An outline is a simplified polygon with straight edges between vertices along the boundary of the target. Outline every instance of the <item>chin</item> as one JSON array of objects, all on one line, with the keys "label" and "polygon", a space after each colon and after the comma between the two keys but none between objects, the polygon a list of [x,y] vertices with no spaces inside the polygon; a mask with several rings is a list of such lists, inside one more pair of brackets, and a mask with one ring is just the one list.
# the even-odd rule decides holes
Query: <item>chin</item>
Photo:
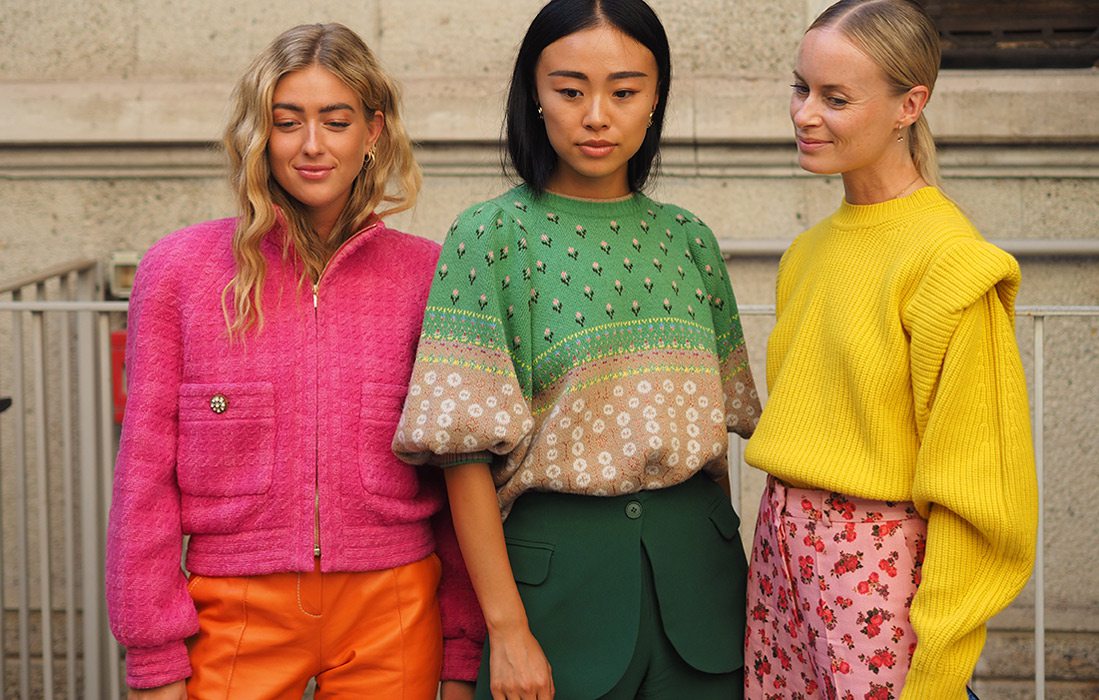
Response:
[{"label": "chin", "polygon": [[799,166],[804,170],[811,173],[821,175],[833,175],[841,173],[841,169],[815,159],[811,156],[804,155],[799,153],[798,160]]}]

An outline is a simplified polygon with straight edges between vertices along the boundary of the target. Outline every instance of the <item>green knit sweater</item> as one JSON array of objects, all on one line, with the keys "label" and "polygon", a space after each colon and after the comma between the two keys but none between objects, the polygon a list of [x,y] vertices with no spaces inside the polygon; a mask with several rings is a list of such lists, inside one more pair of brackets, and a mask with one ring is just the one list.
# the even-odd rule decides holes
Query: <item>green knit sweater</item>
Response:
[{"label": "green knit sweater", "polygon": [[408,462],[447,465],[480,461],[491,462],[503,513],[521,493],[532,489],[593,495],[615,495],[676,485],[703,469],[715,477],[727,473],[727,430],[749,437],[760,413],[735,301],[723,259],[712,232],[692,213],[638,194],[616,201],[579,200],[548,194],[537,197],[522,186],[462,212],[448,232],[430,296],[408,397],[394,441],[395,452]]}]

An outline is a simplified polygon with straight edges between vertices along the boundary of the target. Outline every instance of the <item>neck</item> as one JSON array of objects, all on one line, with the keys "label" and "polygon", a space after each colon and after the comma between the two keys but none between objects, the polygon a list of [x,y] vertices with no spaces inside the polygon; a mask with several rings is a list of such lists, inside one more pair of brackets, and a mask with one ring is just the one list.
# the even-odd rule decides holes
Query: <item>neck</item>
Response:
[{"label": "neck", "polygon": [[309,223],[313,231],[321,241],[329,241],[336,222],[335,218],[330,219],[316,216],[309,217]]},{"label": "neck", "polygon": [[577,199],[598,200],[609,200],[625,198],[632,194],[627,181],[625,169],[608,177],[596,178],[570,177],[559,168],[553,172],[546,184],[546,191],[558,195]]},{"label": "neck", "polygon": [[856,205],[874,204],[906,196],[927,184],[906,151],[902,157],[892,158],[885,162],[847,172],[842,174],[846,201]]}]

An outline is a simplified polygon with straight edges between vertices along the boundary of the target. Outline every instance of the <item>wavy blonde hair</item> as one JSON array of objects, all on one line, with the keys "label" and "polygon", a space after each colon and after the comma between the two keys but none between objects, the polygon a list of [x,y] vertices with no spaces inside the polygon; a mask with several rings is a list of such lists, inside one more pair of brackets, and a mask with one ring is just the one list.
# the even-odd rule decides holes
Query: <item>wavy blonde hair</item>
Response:
[{"label": "wavy blonde hair", "polygon": [[[287,233],[283,242],[283,260],[296,258],[303,268],[301,281],[318,279],[329,257],[375,213],[380,217],[412,208],[423,178],[413,156],[412,145],[399,116],[399,91],[395,82],[384,72],[373,53],[358,35],[340,23],[299,25],[281,34],[255,58],[234,89],[232,113],[222,139],[229,161],[229,178],[237,199],[239,218],[232,242],[236,273],[222,293],[222,305],[231,338],[263,327],[262,292],[267,264],[259,246],[281,216]],[[375,144],[372,161],[353,182],[348,202],[328,237],[323,239],[311,226],[305,208],[276,182],[269,165],[267,147],[273,124],[272,113],[273,95],[278,81],[287,74],[315,65],[321,66],[342,80],[359,96],[367,115],[379,110],[384,116],[384,128]]]},{"label": "wavy blonde hair", "polygon": [[[919,85],[927,87],[929,94],[933,92],[939,69],[941,54],[938,30],[922,6],[910,0],[840,0],[822,13],[807,30],[829,27],[836,29],[857,48],[879,66],[897,94],[902,94]],[[921,176],[929,185],[939,184],[939,172],[934,140],[926,118],[922,112],[916,121],[908,127],[907,141],[910,155]]]}]

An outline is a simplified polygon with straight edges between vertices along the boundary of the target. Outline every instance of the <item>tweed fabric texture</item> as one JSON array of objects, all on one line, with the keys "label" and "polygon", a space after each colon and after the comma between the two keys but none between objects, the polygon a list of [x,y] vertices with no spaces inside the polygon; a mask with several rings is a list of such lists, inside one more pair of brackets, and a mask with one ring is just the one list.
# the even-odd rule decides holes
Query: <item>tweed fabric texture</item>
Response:
[{"label": "tweed fabric texture", "polygon": [[391,568],[422,559],[438,548],[446,569],[440,595],[447,646],[445,675],[472,679],[479,661],[483,624],[453,536],[439,475],[420,471],[394,458],[389,446],[404,399],[438,245],[376,224],[363,230],[336,251],[314,291],[291,256],[284,256],[282,228],[272,229],[261,246],[268,266],[263,288],[263,329],[230,342],[220,300],[235,270],[231,249],[234,219],[201,223],[174,233],[153,246],[140,263],[130,308],[127,344],[128,400],[118,459],[108,532],[107,595],[112,630],[127,650],[127,681],[136,688],[162,685],[190,674],[184,639],[198,629],[180,562],[183,536],[189,535],[186,569],[205,576],[244,576],[314,569],[314,510],[318,511],[322,571],[365,571]]}]

